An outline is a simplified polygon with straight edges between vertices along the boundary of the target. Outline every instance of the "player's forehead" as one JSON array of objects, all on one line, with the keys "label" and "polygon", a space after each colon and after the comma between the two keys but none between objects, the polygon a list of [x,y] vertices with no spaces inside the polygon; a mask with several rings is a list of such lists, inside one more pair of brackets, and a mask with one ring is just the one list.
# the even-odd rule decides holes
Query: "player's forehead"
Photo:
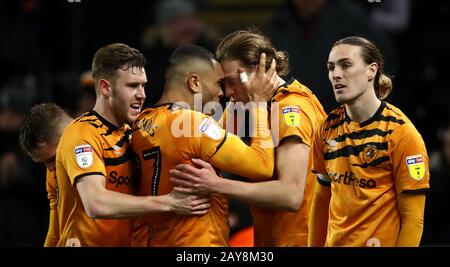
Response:
[{"label": "player's forehead", "polygon": [[222,60],[221,62],[221,66],[223,70],[224,74],[225,78],[230,77],[237,76],[238,70],[238,69],[243,67],[243,66],[240,60],[232,59],[234,60]]},{"label": "player's forehead", "polygon": [[223,79],[224,75],[224,72],[220,63],[214,60],[213,61],[214,72],[218,79]]},{"label": "player's forehead", "polygon": [[336,63],[343,60],[348,59],[348,60],[357,61],[361,59],[361,51],[359,46],[350,45],[346,44],[341,44],[341,45],[334,46],[330,52],[328,60],[329,63]]},{"label": "player's forehead", "polygon": [[116,71],[118,79],[125,81],[129,81],[145,83],[147,80],[146,73],[144,68],[136,67],[131,67],[126,70],[120,69]]}]

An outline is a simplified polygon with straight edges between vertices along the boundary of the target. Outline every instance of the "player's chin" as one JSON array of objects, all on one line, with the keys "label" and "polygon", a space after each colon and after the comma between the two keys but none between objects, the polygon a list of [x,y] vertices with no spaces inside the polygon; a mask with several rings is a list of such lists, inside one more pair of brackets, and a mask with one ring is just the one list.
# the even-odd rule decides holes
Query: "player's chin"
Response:
[{"label": "player's chin", "polygon": [[342,94],[335,94],[336,103],[337,101],[340,104],[346,104],[350,99],[351,98]]},{"label": "player's chin", "polygon": [[133,111],[132,113],[131,110],[128,114],[127,118],[127,122],[128,124],[132,124],[137,118],[139,116],[139,112],[137,113]]}]

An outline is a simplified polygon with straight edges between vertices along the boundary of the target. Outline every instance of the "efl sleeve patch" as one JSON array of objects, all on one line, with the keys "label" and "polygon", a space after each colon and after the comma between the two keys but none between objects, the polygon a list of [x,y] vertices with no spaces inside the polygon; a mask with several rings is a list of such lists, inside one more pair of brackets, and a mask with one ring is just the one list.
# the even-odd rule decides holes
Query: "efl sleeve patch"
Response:
[{"label": "efl sleeve patch", "polygon": [[299,126],[300,124],[300,107],[296,106],[287,106],[289,107],[284,107],[282,110],[282,114],[284,118],[284,122],[289,126]]},{"label": "efl sleeve patch", "polygon": [[75,147],[74,151],[77,163],[80,168],[87,168],[91,166],[93,162],[93,149],[91,145],[85,144],[86,145],[82,145]]},{"label": "efl sleeve patch", "polygon": [[406,163],[409,171],[410,177],[416,180],[421,180],[424,178],[425,174],[425,164],[423,158],[421,154],[417,154],[419,155],[415,155],[406,157]]},{"label": "efl sleeve patch", "polygon": [[219,126],[210,118],[204,118],[200,124],[199,127],[199,129],[202,133],[203,134],[210,138],[214,140],[218,140],[221,139],[222,135]]}]

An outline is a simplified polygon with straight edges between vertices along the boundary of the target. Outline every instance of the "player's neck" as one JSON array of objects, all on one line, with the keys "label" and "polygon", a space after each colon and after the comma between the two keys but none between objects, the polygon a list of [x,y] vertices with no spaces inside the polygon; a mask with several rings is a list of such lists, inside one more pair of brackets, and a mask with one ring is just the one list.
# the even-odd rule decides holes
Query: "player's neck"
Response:
[{"label": "player's neck", "polygon": [[377,111],[382,101],[378,99],[373,91],[368,91],[351,102],[345,104],[346,111],[351,120],[357,122],[363,122],[371,118]]},{"label": "player's neck", "polygon": [[117,127],[121,127],[122,124],[118,121],[105,101],[97,101],[93,109],[96,112],[106,120]]}]

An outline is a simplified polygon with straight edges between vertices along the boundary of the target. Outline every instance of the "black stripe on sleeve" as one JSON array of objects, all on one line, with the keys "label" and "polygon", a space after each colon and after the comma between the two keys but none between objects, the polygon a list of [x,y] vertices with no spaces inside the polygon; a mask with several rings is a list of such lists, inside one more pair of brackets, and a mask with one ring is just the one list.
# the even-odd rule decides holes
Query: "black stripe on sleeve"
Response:
[{"label": "black stripe on sleeve", "polygon": [[74,182],[73,185],[75,185],[78,181],[80,178],[91,175],[99,175],[104,176],[104,174],[100,172],[91,172],[87,173],[84,173],[79,175],[74,178]]},{"label": "black stripe on sleeve", "polygon": [[405,190],[404,190],[400,193],[405,194],[417,194],[426,193],[430,191],[430,188],[421,188],[421,189]]},{"label": "black stripe on sleeve", "polygon": [[295,141],[300,143],[304,143],[301,137],[296,135],[292,135],[284,137],[280,140],[278,147],[279,146],[281,146],[284,142],[289,141]]},{"label": "black stripe on sleeve", "polygon": [[225,132],[225,136],[224,137],[217,147],[216,146],[216,150],[210,158],[211,158],[218,152],[225,142],[227,138],[228,132]]}]

